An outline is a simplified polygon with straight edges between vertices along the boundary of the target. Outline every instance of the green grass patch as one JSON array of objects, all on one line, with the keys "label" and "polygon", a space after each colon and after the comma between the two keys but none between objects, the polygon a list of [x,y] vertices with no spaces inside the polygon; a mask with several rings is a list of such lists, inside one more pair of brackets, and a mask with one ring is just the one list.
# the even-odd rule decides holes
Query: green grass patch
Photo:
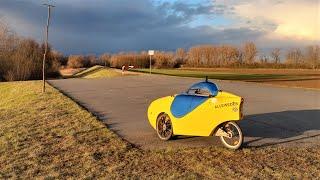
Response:
[{"label": "green grass patch", "polygon": [[310,148],[247,148],[236,151],[231,151],[224,148],[214,147],[178,149],[151,151],[144,151],[136,148],[121,139],[91,114],[49,85],[46,94],[41,94],[41,81],[24,82],[0,83],[0,179],[12,178],[17,179],[51,178],[64,179],[70,178],[75,179],[94,179],[98,178],[109,179],[214,179],[246,179],[250,178],[265,179],[312,179],[320,177],[320,150],[314,147]]},{"label": "green grass patch", "polygon": [[[175,76],[186,77],[205,78],[206,75],[207,77],[211,79],[230,80],[251,81],[271,79],[293,79],[298,77],[295,75],[275,74],[251,74],[231,73],[216,72],[202,71],[190,70],[170,69],[153,69],[152,72],[154,74],[159,74]],[[149,73],[149,69],[135,69],[131,71],[133,71],[147,73]]]}]

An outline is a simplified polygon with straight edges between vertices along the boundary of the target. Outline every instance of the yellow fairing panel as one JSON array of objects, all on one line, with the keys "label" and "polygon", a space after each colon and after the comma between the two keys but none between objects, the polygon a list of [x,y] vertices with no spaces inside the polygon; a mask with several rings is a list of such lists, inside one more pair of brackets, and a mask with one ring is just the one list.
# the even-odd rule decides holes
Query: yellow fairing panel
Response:
[{"label": "yellow fairing panel", "polygon": [[173,116],[170,110],[171,105],[174,99],[174,96],[169,96],[162,98],[158,99],[151,103],[148,110],[148,116],[151,126],[156,130],[156,119],[160,113],[164,113],[168,114],[171,119],[173,127],[173,133],[176,135],[181,135],[204,136],[209,136],[217,126],[224,122],[234,120],[240,120],[242,115],[240,111],[241,109],[241,97],[225,92],[219,92],[217,96],[209,98],[204,102],[189,113],[181,118],[177,118]]}]

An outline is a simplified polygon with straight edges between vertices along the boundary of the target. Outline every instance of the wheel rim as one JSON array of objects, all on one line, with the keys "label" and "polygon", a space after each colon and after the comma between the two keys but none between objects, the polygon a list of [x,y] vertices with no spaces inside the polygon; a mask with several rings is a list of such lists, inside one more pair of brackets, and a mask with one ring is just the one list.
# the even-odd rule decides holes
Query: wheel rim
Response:
[{"label": "wheel rim", "polygon": [[171,137],[172,133],[172,126],[170,118],[169,119],[168,115],[164,114],[162,115],[158,118],[157,129],[158,134],[160,138],[164,140],[168,140]]},{"label": "wheel rim", "polygon": [[242,143],[243,138],[242,133],[239,127],[234,123],[228,122],[223,128],[224,131],[228,133],[230,137],[228,137],[222,136],[221,138],[226,146],[230,148],[235,149],[239,148]]}]

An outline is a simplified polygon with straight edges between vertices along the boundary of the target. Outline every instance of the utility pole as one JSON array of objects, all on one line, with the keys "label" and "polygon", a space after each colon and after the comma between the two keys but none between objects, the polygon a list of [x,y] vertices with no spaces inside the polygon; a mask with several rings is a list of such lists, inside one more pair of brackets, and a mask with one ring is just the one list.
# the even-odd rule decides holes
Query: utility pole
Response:
[{"label": "utility pole", "polygon": [[45,86],[46,80],[45,76],[46,74],[45,68],[47,55],[48,49],[48,41],[49,27],[50,23],[51,9],[52,7],[56,7],[55,6],[48,4],[44,4],[42,5],[47,6],[48,10],[47,22],[46,26],[45,35],[45,51],[43,57],[43,67],[42,71],[43,75],[43,86],[42,91],[44,94],[45,90]]}]

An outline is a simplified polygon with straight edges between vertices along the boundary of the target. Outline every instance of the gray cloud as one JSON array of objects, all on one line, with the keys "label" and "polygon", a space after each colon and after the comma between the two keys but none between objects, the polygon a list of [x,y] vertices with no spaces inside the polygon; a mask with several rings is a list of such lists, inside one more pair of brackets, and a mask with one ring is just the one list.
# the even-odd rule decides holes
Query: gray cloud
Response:
[{"label": "gray cloud", "polygon": [[[188,26],[188,22],[192,21],[196,16],[203,15],[213,16],[223,12],[224,7],[220,6],[197,4],[188,4],[181,1],[170,3],[165,3],[155,4],[148,0],[115,0],[105,1],[97,0],[97,3],[84,1],[84,4],[74,5],[58,1],[54,4],[58,7],[53,9],[51,29],[50,30],[50,41],[54,48],[65,53],[94,53],[99,54],[103,52],[132,51],[137,51],[149,49],[169,50],[173,50],[179,47],[187,48],[195,44],[210,43],[223,43],[238,44],[244,41],[255,39],[262,35],[265,32],[241,28],[232,28],[224,30],[218,30],[208,26],[192,27]],[[13,28],[20,34],[33,37],[41,42],[43,35],[43,30],[46,19],[46,10],[39,1],[13,0],[0,0],[0,16],[4,17]]]}]

